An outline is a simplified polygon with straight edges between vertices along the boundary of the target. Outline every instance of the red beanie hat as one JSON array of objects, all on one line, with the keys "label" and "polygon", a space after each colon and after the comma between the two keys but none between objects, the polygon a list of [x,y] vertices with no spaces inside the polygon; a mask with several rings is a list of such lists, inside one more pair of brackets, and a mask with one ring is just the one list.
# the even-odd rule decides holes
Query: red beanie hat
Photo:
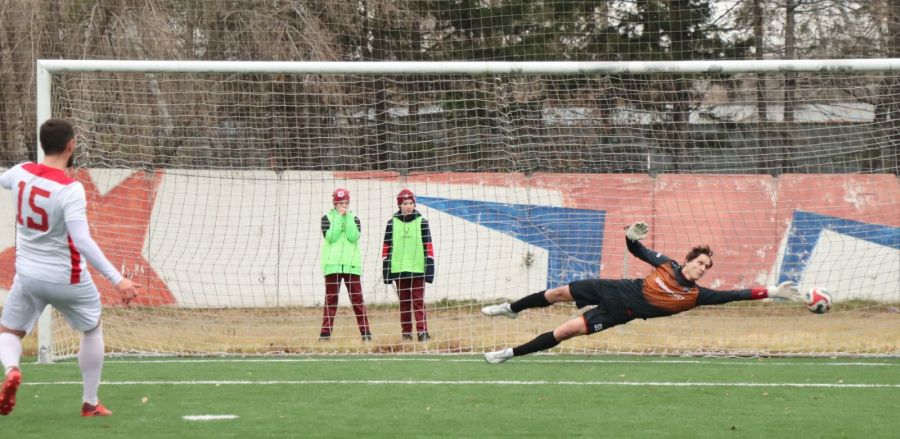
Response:
[{"label": "red beanie hat", "polygon": [[350,194],[348,190],[342,188],[338,188],[333,192],[332,197],[334,203],[342,201],[350,201]]},{"label": "red beanie hat", "polygon": [[397,205],[400,206],[404,201],[408,199],[413,201],[415,204],[415,197],[412,191],[408,189],[402,189],[397,196]]}]

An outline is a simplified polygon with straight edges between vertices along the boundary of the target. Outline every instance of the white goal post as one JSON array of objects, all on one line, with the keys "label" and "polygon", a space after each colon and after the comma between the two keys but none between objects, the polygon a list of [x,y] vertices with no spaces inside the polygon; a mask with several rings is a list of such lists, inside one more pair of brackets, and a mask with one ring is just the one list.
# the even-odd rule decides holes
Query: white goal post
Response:
[{"label": "white goal post", "polygon": [[[627,278],[644,276],[646,266],[625,252],[622,227],[640,219],[652,224],[648,245],[679,261],[693,244],[710,243],[716,251],[716,266],[700,284],[717,289],[737,289],[789,279],[831,289],[839,304],[831,314],[817,317],[788,304],[739,303],[700,309],[676,317],[636,322],[559,346],[557,352],[760,355],[900,355],[900,327],[883,313],[900,303],[900,196],[897,179],[900,144],[900,59],[608,62],[317,62],[38,60],[36,68],[37,126],[50,117],[72,118],[80,130],[80,179],[90,179],[102,249],[128,275],[149,279],[147,301],[129,309],[105,296],[108,346],[111,353],[191,355],[301,353],[477,352],[520,343],[579,314],[572,306],[527,311],[529,318],[512,321],[487,320],[477,312],[480,305],[514,299],[565,282],[586,277]],[[408,343],[400,337],[398,298],[381,280],[382,234],[401,188],[411,188],[433,230],[438,266],[435,282],[424,287],[432,341]],[[353,311],[340,306],[331,342],[319,341],[324,285],[318,263],[319,219],[330,207],[332,189],[348,188],[363,228],[363,290],[375,339],[360,342]],[[73,355],[76,340],[48,310],[38,324],[39,363]],[[829,322],[839,328],[848,320],[860,324],[841,340],[817,340],[818,328]],[[116,213],[142,219],[107,223]]]},{"label": "white goal post", "polygon": [[553,61],[514,62],[500,61],[434,61],[335,62],[315,61],[306,62],[236,61],[77,60],[37,60],[39,91],[44,90],[50,75],[63,72],[120,72],[143,73],[260,73],[283,74],[360,74],[365,75],[416,74],[467,74],[471,75],[510,74],[587,74],[734,73],[835,72],[888,72],[900,70],[900,58],[876,58],[872,59],[757,60],[685,61],[629,61],[625,62]]}]

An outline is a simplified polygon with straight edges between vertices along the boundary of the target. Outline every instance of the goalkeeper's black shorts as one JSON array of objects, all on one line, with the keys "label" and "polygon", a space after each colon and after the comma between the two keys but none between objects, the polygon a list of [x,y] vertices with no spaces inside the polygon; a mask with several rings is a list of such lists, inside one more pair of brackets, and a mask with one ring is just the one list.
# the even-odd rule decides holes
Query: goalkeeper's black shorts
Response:
[{"label": "goalkeeper's black shorts", "polygon": [[596,333],[633,320],[632,312],[624,305],[621,299],[621,288],[640,288],[640,283],[635,284],[635,280],[619,280],[587,279],[571,282],[569,286],[570,292],[579,308],[592,305],[597,305],[583,314],[587,328],[588,334]]}]

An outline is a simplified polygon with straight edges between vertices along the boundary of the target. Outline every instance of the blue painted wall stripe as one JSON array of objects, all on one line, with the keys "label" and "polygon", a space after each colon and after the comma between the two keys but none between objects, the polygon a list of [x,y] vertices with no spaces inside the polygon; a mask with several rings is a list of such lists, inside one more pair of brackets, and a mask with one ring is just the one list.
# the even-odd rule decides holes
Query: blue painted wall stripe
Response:
[{"label": "blue painted wall stripe", "polygon": [[823,230],[828,230],[869,242],[900,250],[900,228],[890,226],[860,222],[804,211],[795,211],[793,215],[784,256],[779,275],[779,282],[791,280],[799,283],[806,268],[813,251]]},{"label": "blue painted wall stripe", "polygon": [[605,211],[566,208],[546,206],[499,203],[483,201],[450,199],[431,197],[417,197],[415,201],[428,207],[508,235],[532,245],[546,249],[549,254],[549,264],[547,276],[547,288],[567,284],[571,281],[599,276],[605,218]]}]

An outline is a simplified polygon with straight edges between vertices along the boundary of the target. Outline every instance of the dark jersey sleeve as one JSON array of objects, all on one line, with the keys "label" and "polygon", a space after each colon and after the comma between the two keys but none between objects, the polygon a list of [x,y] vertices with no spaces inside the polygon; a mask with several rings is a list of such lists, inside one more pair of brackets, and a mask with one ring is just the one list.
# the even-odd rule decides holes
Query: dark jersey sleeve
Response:
[{"label": "dark jersey sleeve", "polygon": [[750,289],[732,290],[715,290],[698,286],[699,291],[697,299],[697,305],[714,305],[727,303],[735,301],[748,300],[754,300],[762,297],[755,297]]},{"label": "dark jersey sleeve", "polygon": [[425,252],[425,257],[433,257],[432,238],[428,221],[423,218],[421,224],[421,230],[422,240]]},{"label": "dark jersey sleeve", "polygon": [[393,231],[393,217],[387,221],[382,249],[382,259],[383,281],[386,285],[392,283],[391,268],[392,240]]},{"label": "dark jersey sleeve", "polygon": [[321,228],[323,235],[323,237],[325,237],[331,225],[327,215],[324,215],[321,220]]},{"label": "dark jersey sleeve", "polygon": [[393,224],[393,218],[388,220],[386,227],[383,241],[382,254],[382,258],[389,258],[391,254],[392,246]]},{"label": "dark jersey sleeve", "polygon": [[428,283],[433,283],[435,270],[435,263],[433,246],[431,233],[428,221],[423,216],[421,223],[421,231],[424,250],[425,262],[425,281]]},{"label": "dark jersey sleeve", "polygon": [[651,265],[657,267],[672,260],[666,256],[647,248],[637,240],[631,240],[626,238],[626,241],[628,249],[634,256]]}]

